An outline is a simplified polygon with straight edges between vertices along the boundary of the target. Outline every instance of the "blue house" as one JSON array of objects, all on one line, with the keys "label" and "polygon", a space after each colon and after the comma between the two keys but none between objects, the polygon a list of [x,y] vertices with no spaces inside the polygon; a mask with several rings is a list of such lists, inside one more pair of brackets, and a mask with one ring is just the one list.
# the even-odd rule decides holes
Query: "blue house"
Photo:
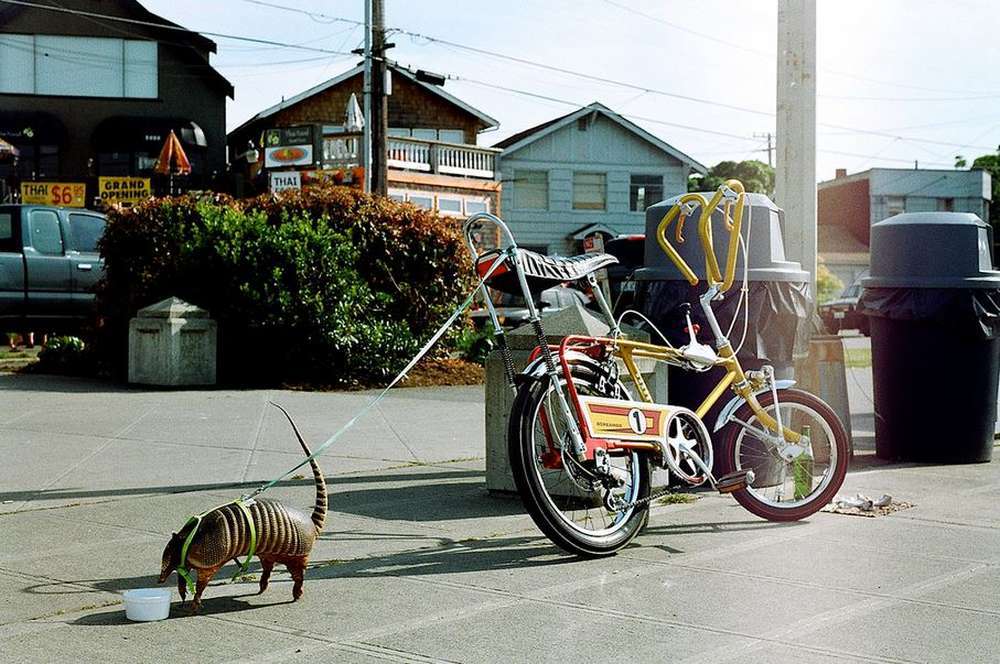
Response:
[{"label": "blue house", "polygon": [[666,198],[686,191],[688,177],[692,172],[707,173],[703,165],[599,103],[595,103],[513,135],[494,146],[503,150],[500,156],[503,215],[521,246],[544,253],[563,255],[580,253],[584,238],[598,234],[607,237],[644,233],[644,212],[647,207]]}]

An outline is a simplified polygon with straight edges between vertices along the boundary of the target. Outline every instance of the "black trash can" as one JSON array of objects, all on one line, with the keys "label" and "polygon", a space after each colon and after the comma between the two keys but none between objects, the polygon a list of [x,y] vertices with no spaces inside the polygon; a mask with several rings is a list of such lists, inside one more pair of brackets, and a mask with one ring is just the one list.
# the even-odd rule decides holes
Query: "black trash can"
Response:
[{"label": "black trash can", "polygon": [[861,282],[865,289],[861,301],[864,314],[870,317],[874,390],[876,453],[882,459],[945,463],[989,462],[992,456],[1000,365],[1000,272],[994,271],[990,253],[992,246],[992,228],[973,213],[926,213],[900,214],[871,226],[871,275]]},{"label": "black trash can", "polygon": [[[784,213],[765,194],[747,193],[749,216],[745,218],[741,233],[747,242],[748,262],[747,278],[749,316],[745,340],[737,355],[745,369],[756,369],[766,364],[773,365],[778,379],[793,378],[795,348],[807,348],[810,304],[809,274],[796,263],[785,260],[782,229]],[[700,326],[699,340],[714,347],[714,341],[698,301],[705,290],[705,261],[698,233],[697,218],[688,219],[683,230],[684,243],[676,243],[674,222],[667,233],[669,240],[702,281],[692,287],[657,243],[655,233],[661,220],[679,198],[674,197],[647,209],[644,267],[636,271],[636,309],[648,317],[674,345],[686,344],[687,338],[681,304],[690,304],[692,321]],[[724,375],[722,368],[700,373],[670,367],[668,386],[670,403],[696,409]],[[736,280],[724,299],[712,305],[723,331],[729,330],[738,305],[744,274],[743,254],[740,250],[736,266]],[[729,236],[723,226],[722,213],[717,210],[713,216],[713,239],[720,266],[724,270]],[[711,429],[718,414],[728,401],[727,392],[704,418]],[[743,336],[744,317],[741,312],[731,335],[733,347],[738,347]]]}]

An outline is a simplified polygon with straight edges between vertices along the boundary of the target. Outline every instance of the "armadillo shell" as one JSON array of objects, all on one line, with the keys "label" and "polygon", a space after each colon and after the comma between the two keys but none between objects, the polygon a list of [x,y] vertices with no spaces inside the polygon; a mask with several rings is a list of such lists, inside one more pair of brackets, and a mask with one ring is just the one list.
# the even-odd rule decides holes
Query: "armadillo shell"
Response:
[{"label": "armadillo shell", "polygon": [[[256,555],[279,557],[296,557],[308,555],[317,536],[317,531],[309,516],[296,509],[287,507],[278,501],[266,499],[259,499],[248,508],[257,533]],[[250,530],[243,512],[235,505],[229,504],[213,510],[204,516],[188,550],[187,563],[193,567],[210,568],[221,566],[233,558],[245,556],[250,547]]]}]

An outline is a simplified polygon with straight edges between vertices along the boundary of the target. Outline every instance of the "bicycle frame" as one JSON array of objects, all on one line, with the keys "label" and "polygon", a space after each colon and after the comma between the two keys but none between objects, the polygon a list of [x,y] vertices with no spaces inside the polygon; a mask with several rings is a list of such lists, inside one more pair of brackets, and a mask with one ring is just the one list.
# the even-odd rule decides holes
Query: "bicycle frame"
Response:
[{"label": "bicycle frame", "polygon": [[[722,367],[726,373],[694,412],[700,420],[729,389],[748,404],[760,423],[768,429],[766,433],[737,420],[738,424],[768,438],[795,444],[801,441],[801,435],[783,426],[762,407],[755,396],[759,391],[774,383],[773,372],[744,372],[730,342],[715,316],[711,303],[729,290],[733,283],[746,193],[741,183],[730,179],[709,201],[699,194],[685,194],[664,216],[657,228],[656,240],[692,286],[699,283],[698,277],[666,238],[670,224],[676,219],[675,241],[681,244],[684,221],[697,207],[701,208],[698,233],[705,254],[707,290],[698,300],[715,342],[715,359],[707,368]],[[655,402],[638,368],[637,360],[647,359],[692,369],[691,362],[682,349],[624,339],[610,307],[592,273],[586,276],[599,307],[611,325],[610,336],[601,338],[569,336],[557,346],[549,345],[523,269],[522,256],[511,231],[501,219],[489,213],[477,213],[466,220],[463,228],[472,256],[479,257],[471,232],[477,222],[487,222],[497,227],[505,241],[496,260],[509,256],[525,301],[538,343],[529,360],[529,367],[541,360],[546,376],[557,384],[562,376],[571,376],[571,354],[582,353],[596,359],[616,358],[623,363],[643,403]],[[658,453],[661,448],[651,443],[594,437],[588,430],[576,388],[572,380],[565,380],[566,392],[556,389],[557,405],[564,416],[570,445],[578,461],[592,461],[598,447],[612,454],[635,451]],[[481,290],[504,362],[508,383],[514,390],[516,372],[503,330],[489,294],[488,285],[484,283]],[[723,219],[730,236],[724,274],[714,252],[711,216],[724,200]],[[549,448],[544,465],[555,468],[562,462],[558,452],[563,441],[556,441],[549,430],[548,413],[542,412],[542,419]],[[785,434],[780,438],[774,433],[780,430]],[[716,481],[707,473],[713,485]]]}]

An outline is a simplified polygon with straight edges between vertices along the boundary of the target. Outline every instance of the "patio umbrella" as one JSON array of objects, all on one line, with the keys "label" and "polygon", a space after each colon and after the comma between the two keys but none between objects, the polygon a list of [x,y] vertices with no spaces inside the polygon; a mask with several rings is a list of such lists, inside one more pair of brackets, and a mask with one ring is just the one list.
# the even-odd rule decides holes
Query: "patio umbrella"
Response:
[{"label": "patio umbrella", "polygon": [[346,117],[344,125],[345,130],[349,132],[358,132],[362,130],[364,126],[364,120],[362,111],[357,100],[356,94],[352,93],[348,101],[346,109]]},{"label": "patio umbrella", "polygon": [[0,138],[0,160],[12,159],[19,156],[19,152],[17,148],[8,142]]},{"label": "patio umbrella", "polygon": [[[172,129],[168,135],[161,150],[154,168],[154,172],[166,175],[174,174],[189,175],[192,169],[190,162],[187,157],[179,140]],[[172,170],[172,164],[176,164],[176,168]]]}]

